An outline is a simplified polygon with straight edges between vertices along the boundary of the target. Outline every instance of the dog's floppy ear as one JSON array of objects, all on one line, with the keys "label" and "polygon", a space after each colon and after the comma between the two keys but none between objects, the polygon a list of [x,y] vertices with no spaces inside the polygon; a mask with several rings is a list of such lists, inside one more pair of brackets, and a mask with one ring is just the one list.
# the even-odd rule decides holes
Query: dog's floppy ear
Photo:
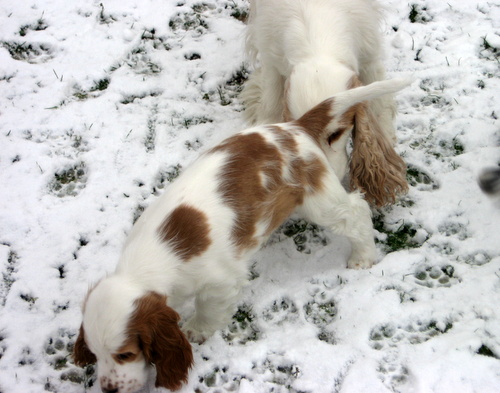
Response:
[{"label": "dog's floppy ear", "polygon": [[155,293],[149,293],[136,301],[136,310],[128,330],[138,334],[144,355],[147,361],[155,365],[157,374],[156,379],[156,387],[164,387],[170,390],[178,390],[188,379],[188,373],[193,363],[193,358],[191,346],[178,324],[179,316],[173,309],[166,304],[166,297]]},{"label": "dog's floppy ear", "polygon": [[353,134],[353,149],[350,164],[350,180],[352,188],[361,190],[365,195],[366,200],[371,204],[378,207],[395,202],[397,195],[407,193],[408,185],[406,178],[406,164],[393,148],[392,142],[381,128],[376,117],[372,112],[369,101],[360,103],[356,111]]},{"label": "dog's floppy ear", "polygon": [[370,101],[384,95],[394,93],[411,84],[414,80],[407,78],[401,78],[374,82],[362,87],[356,77],[353,81],[351,88],[339,93],[317,105],[296,121],[316,139],[323,138],[331,143],[333,134],[338,133],[339,124],[351,122],[352,112],[354,110],[353,150],[350,163],[351,186],[364,192],[368,202],[375,206],[381,206],[395,202],[397,194],[405,193],[408,189],[406,178],[406,165],[393,148],[392,142],[371,110]]},{"label": "dog's floppy ear", "polygon": [[73,355],[74,363],[79,366],[83,367],[96,362],[96,357],[90,350],[87,345],[85,341],[83,323],[80,327],[79,334],[75,342],[73,351]]}]

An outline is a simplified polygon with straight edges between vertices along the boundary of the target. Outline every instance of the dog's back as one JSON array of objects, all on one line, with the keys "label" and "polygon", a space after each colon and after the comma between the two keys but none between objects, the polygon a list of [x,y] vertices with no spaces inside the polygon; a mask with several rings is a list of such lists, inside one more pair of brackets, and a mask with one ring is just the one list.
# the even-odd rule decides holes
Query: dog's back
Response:
[{"label": "dog's back", "polygon": [[359,61],[372,58],[374,53],[378,53],[380,48],[378,8],[373,1],[363,0],[253,0],[251,4],[251,12],[247,37],[248,50],[253,56],[270,57],[266,60],[277,67],[280,74],[285,75],[289,74],[292,67],[311,57],[324,56],[330,56],[357,70]]}]

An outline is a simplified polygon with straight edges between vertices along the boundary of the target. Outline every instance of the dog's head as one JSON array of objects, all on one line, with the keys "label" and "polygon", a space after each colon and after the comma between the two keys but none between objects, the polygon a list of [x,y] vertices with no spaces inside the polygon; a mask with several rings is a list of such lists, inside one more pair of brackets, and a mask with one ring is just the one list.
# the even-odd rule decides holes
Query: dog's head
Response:
[{"label": "dog's head", "polygon": [[102,391],[106,393],[132,393],[142,388],[146,383],[149,373],[149,366],[154,365],[156,369],[156,386],[174,390],[180,389],[183,382],[187,382],[188,373],[193,361],[191,346],[178,326],[179,316],[166,302],[166,297],[153,292],[146,293],[115,276],[103,280],[91,290],[84,304],[83,321],[74,348],[74,363],[80,366],[96,363],[99,381]]}]

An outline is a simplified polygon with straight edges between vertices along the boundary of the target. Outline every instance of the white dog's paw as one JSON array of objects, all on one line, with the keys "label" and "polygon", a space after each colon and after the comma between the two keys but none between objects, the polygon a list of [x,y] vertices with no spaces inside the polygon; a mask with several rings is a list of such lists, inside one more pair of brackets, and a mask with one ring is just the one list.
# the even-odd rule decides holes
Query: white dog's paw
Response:
[{"label": "white dog's paw", "polygon": [[187,337],[190,342],[199,344],[203,344],[206,340],[207,338],[202,333],[193,331],[191,330],[189,330],[185,332]]},{"label": "white dog's paw", "polygon": [[347,267],[353,269],[368,269],[372,267],[377,260],[377,251],[374,240],[370,239],[361,247],[353,247],[353,250],[347,263]]},{"label": "white dog's paw", "polygon": [[351,257],[348,261],[347,266],[348,268],[355,269],[368,269],[372,267],[374,263],[375,259],[376,258],[362,258],[356,257],[358,258],[353,258]]}]

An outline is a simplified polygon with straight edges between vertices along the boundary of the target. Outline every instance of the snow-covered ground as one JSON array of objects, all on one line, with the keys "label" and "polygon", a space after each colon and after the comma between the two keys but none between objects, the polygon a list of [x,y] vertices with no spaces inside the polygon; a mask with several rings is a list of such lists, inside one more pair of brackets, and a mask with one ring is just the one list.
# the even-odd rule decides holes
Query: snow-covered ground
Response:
[{"label": "snow-covered ground", "polygon": [[[489,0],[416,1],[381,0],[387,7],[385,25],[388,76],[413,75],[418,81],[398,95],[398,150],[409,164],[410,193],[394,206],[375,212],[381,262],[369,270],[355,271],[344,268],[350,246],[325,230],[297,220],[289,221],[254,258],[250,279],[232,324],[201,345],[194,345],[196,363],[182,392],[440,392],[500,392],[500,209],[480,191],[475,180],[482,169],[499,163],[500,113],[500,3]],[[244,126],[238,93],[249,70],[243,52],[244,15],[249,5],[243,0],[158,0],[84,1],[0,1],[0,317],[0,393],[99,391],[92,366],[84,370],[73,365],[70,353],[81,318],[80,305],[89,285],[114,269],[122,245],[136,217],[201,152]]]}]

